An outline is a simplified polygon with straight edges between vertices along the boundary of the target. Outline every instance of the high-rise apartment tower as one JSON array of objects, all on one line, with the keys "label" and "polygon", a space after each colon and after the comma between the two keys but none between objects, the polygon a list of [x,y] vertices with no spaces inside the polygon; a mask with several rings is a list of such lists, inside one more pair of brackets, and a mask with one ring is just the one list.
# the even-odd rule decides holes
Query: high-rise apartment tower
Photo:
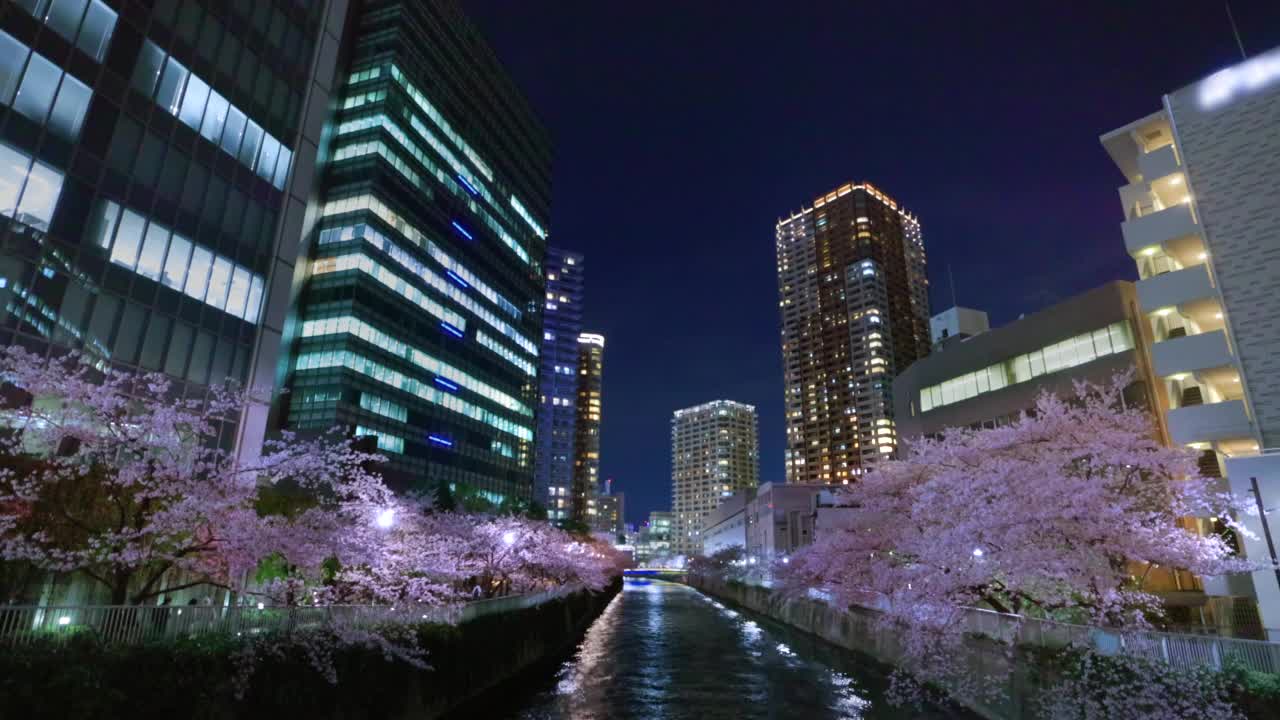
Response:
[{"label": "high-rise apartment tower", "polygon": [[575,449],[576,400],[578,387],[579,338],[582,328],[584,269],[584,256],[549,246],[545,260],[546,294],[544,305],[544,322],[540,359],[540,382],[535,459],[535,499],[547,509],[549,520],[566,520],[570,515]]},{"label": "high-rise apartment tower", "polygon": [[776,236],[787,431],[785,458],[787,483],[848,483],[879,459],[894,455],[898,443],[893,421],[892,377],[931,349],[925,255],[919,221],[873,185],[847,184],[815,199],[812,205],[776,222]]},{"label": "high-rise apartment tower", "polygon": [[757,415],[754,406],[727,400],[718,400],[674,412],[672,422],[672,475],[673,521],[671,549],[674,554],[692,555],[700,553],[702,548],[701,533],[704,520],[722,499],[741,489],[754,488],[759,484],[759,465]]},{"label": "high-rise apartment tower", "polygon": [[604,337],[598,334],[582,333],[578,337],[577,384],[574,433],[574,464],[571,490],[570,519],[589,526],[591,521],[589,515],[590,501],[597,493],[599,481]]}]

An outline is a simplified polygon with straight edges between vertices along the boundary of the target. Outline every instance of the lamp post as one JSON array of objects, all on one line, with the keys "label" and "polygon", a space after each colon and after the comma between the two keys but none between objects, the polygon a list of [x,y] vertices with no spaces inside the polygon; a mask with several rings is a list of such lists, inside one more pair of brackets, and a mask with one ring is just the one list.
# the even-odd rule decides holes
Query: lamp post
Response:
[{"label": "lamp post", "polygon": [[1280,561],[1278,561],[1277,554],[1270,530],[1268,521],[1266,516],[1268,511],[1265,509],[1258,481],[1256,477],[1251,477],[1251,490],[1254,496],[1270,557],[1276,577],[1278,585],[1280,585]]}]

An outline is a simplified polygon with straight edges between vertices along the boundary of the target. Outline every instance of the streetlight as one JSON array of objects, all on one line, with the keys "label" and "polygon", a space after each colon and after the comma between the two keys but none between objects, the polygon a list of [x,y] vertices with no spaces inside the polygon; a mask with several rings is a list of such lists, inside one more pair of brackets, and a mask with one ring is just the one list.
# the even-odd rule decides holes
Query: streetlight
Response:
[{"label": "streetlight", "polygon": [[514,531],[506,531],[502,536],[502,541],[505,545],[509,546],[513,545],[516,539],[516,535]]},{"label": "streetlight", "polygon": [[976,558],[980,558],[984,556],[984,551],[980,548],[976,548],[972,551],[972,555]]},{"label": "streetlight", "polygon": [[389,529],[393,526],[395,517],[395,511],[392,507],[381,511],[376,518],[376,525],[380,528],[385,529]]}]

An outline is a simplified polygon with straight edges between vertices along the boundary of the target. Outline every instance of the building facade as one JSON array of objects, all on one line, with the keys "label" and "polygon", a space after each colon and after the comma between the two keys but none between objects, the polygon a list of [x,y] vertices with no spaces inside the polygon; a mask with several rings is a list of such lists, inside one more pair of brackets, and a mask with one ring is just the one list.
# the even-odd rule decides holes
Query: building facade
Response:
[{"label": "building facade", "polygon": [[704,518],[702,531],[703,553],[708,555],[737,546],[745,549],[747,543],[745,507],[754,496],[754,489],[742,489],[722,498],[718,505]]},{"label": "building facade", "polygon": [[740,490],[725,498],[706,519],[703,532],[705,555],[736,545],[743,547],[747,564],[767,568],[775,560],[785,557],[814,542],[819,494],[829,494],[827,484],[764,483],[757,488]]},{"label": "building facade", "polygon": [[325,185],[308,211],[309,225],[297,228],[308,256],[291,279],[296,302],[285,324],[285,342],[292,352],[282,371],[291,390],[281,409],[287,426],[308,432],[344,425],[360,436],[372,436],[389,460],[384,470],[397,486],[429,491],[443,484],[469,486],[494,502],[532,499],[535,412],[545,281],[542,268],[550,207],[550,144],[547,133],[475,28],[452,1],[368,0],[360,4],[345,40],[330,142],[322,154]]},{"label": "building facade", "polygon": [[793,483],[848,483],[880,458],[892,457],[897,444],[892,413],[893,403],[892,380],[896,373],[930,352],[930,334],[925,254],[919,221],[881,191],[867,183],[845,185],[815,199],[812,205],[776,222],[776,242],[787,430],[786,481]]},{"label": "building facade", "polygon": [[604,337],[598,334],[582,333],[577,338],[578,351],[574,441],[575,452],[570,500],[570,519],[589,528],[592,524],[594,499],[598,493],[600,460],[600,434],[601,426]]},{"label": "building facade", "polygon": [[592,533],[609,534],[617,543],[625,534],[624,518],[625,508],[625,497],[623,493],[602,493],[594,496],[589,502],[589,518],[588,523]]},{"label": "building facade", "polygon": [[901,438],[908,444],[914,437],[936,435],[949,428],[990,427],[1007,423],[1033,407],[1041,392],[1070,397],[1078,379],[1108,385],[1116,374],[1135,368],[1136,374],[1125,398],[1153,409],[1160,406],[1159,391],[1143,338],[1151,334],[1140,310],[1137,293],[1132,283],[1116,280],[995,329],[947,345],[946,349],[917,361],[899,375],[895,382],[895,413]]},{"label": "building facade", "polygon": [[986,312],[966,307],[954,306],[930,318],[930,330],[931,340],[935,351],[943,344],[955,338],[966,338],[978,335],[990,329],[988,316]]},{"label": "building facade", "polygon": [[[99,0],[64,2],[21,0],[0,5],[0,299],[6,313],[0,340],[43,352],[54,346],[77,349],[102,366],[165,373],[187,397],[201,397],[204,388],[229,382],[270,388],[276,365],[306,201],[315,189],[314,162],[338,64],[334,50],[348,23],[346,0],[310,3],[283,0],[138,4]],[[259,448],[268,408],[264,404],[228,426],[223,445]]]},{"label": "building facade", "polygon": [[658,562],[671,555],[671,542],[672,530],[674,522],[673,513],[669,511],[651,511],[649,518],[643,527],[638,530],[634,543],[634,557],[637,564],[642,565]]},{"label": "building facade", "polygon": [[672,552],[688,556],[702,552],[701,533],[705,519],[724,498],[741,489],[755,488],[759,482],[757,414],[754,406],[727,400],[718,400],[674,412],[672,423],[672,488],[674,517]]},{"label": "building facade", "polygon": [[584,256],[549,246],[545,261],[546,291],[544,306],[544,323],[539,362],[540,383],[535,456],[535,499],[547,509],[549,519],[559,522],[570,516],[570,494],[574,478],[576,406],[578,386],[579,336],[582,330],[582,310],[585,266]]},{"label": "building facade", "polygon": [[[1240,538],[1245,554],[1262,561],[1275,560],[1276,516],[1267,512],[1280,504],[1280,408],[1280,296],[1275,291],[1280,265],[1280,134],[1280,49],[1274,49],[1164,96],[1159,111],[1101,136],[1101,142],[1127,181],[1119,190],[1124,213],[1122,238],[1139,271],[1137,290],[1142,312],[1153,331],[1151,352],[1155,374],[1168,392],[1166,421],[1172,442],[1203,452],[1202,468],[1211,465],[1225,473],[1230,489],[1262,510],[1239,518],[1256,536]],[[1260,627],[1280,628],[1280,573],[1267,570],[1248,577],[1209,581],[1210,590],[1229,595],[1247,593],[1257,599]],[[1271,630],[1271,639],[1280,639],[1280,630]]]}]

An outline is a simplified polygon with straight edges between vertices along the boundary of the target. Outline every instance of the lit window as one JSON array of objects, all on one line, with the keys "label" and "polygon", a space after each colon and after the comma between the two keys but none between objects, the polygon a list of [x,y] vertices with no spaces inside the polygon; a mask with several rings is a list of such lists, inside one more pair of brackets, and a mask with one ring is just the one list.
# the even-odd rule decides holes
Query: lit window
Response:
[{"label": "lit window", "polygon": [[142,249],[135,271],[143,276],[153,280],[158,280],[163,266],[170,232],[158,223],[149,223]]},{"label": "lit window", "polygon": [[0,214],[14,217],[20,222],[41,230],[47,230],[62,187],[63,175],[12,147],[0,143]]},{"label": "lit window", "polygon": [[112,36],[117,19],[117,13],[100,0],[91,0],[75,44],[84,52],[101,63],[104,58]]},{"label": "lit window", "polygon": [[13,103],[13,108],[37,123],[43,125],[52,106],[59,82],[63,73],[56,65],[39,55],[33,52]]},{"label": "lit window", "polygon": [[162,282],[167,286],[180,290],[186,275],[193,245],[184,237],[174,234],[171,239],[169,251],[162,275]]},{"label": "lit window", "polygon": [[196,246],[193,250],[190,266],[183,292],[190,297],[203,302],[207,291],[209,276],[213,260],[213,254],[205,248]]},{"label": "lit window", "polygon": [[71,141],[78,137],[91,95],[90,88],[69,75],[64,75],[47,124],[51,131]]}]

